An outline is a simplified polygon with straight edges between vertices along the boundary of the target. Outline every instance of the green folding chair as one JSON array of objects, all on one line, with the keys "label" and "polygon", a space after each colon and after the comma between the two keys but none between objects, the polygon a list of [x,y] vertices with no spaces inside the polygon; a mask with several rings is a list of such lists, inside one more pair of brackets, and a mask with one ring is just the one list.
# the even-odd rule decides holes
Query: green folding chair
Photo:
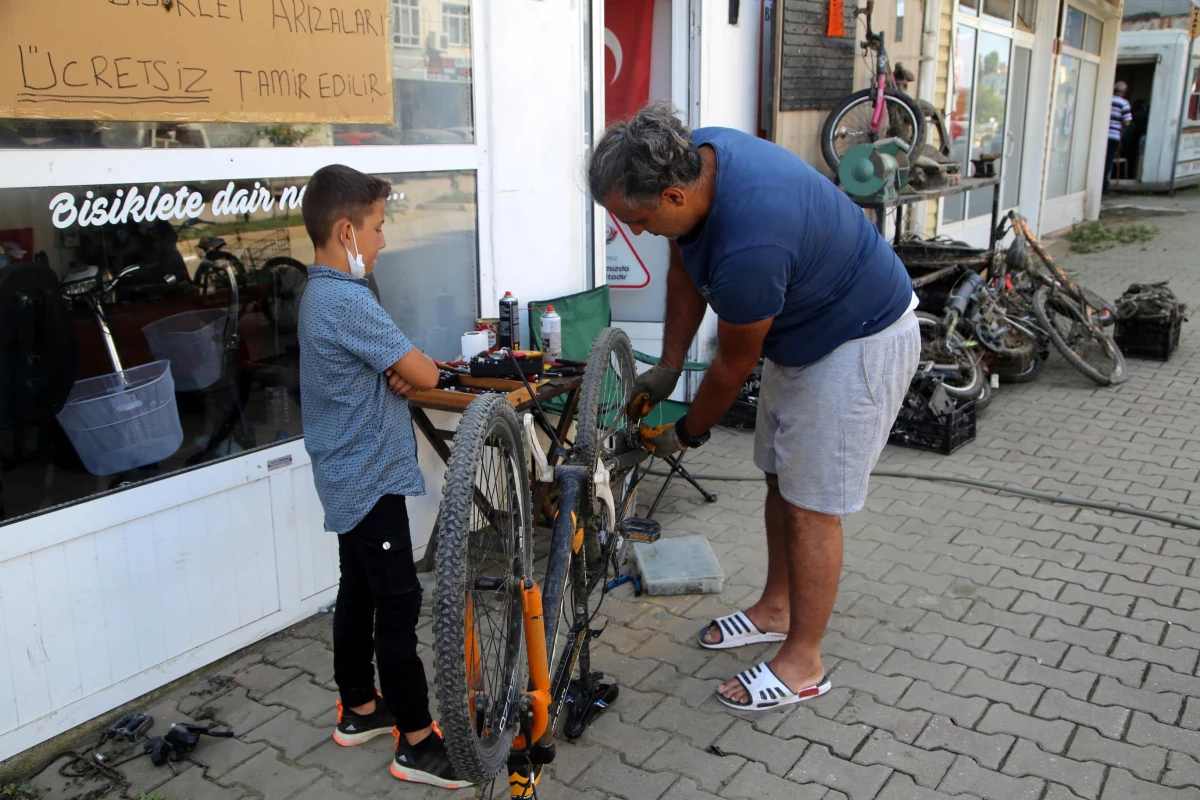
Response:
[{"label": "green folding chair", "polygon": [[[606,285],[592,290],[528,304],[532,343],[535,347],[541,340],[541,318],[547,306],[551,306],[562,319],[562,335],[563,359],[579,362],[586,362],[596,335],[612,324],[610,288]],[[706,502],[716,502],[716,496],[706,490],[682,464],[683,453],[663,459],[670,469],[646,517],[652,519],[675,475],[681,477],[698,490]],[[688,403],[667,400],[658,405],[643,422],[652,426],[673,423],[685,414],[689,407]],[[635,361],[652,366],[658,363],[659,359],[634,350]],[[698,362],[687,362],[683,370],[692,372],[706,370],[710,364]],[[561,411],[565,399],[557,405],[549,404],[550,408]],[[647,464],[647,470],[654,462],[653,458]]]}]

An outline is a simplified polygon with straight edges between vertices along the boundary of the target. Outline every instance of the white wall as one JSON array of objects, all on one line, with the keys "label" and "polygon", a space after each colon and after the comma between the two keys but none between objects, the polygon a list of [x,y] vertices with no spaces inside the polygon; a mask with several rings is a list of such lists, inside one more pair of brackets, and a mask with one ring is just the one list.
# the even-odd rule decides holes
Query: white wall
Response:
[{"label": "white wall", "polygon": [[739,24],[733,27],[728,21],[728,2],[701,2],[699,114],[699,126],[720,126],[734,128],[750,133],[757,131],[760,20],[762,0],[743,0],[740,5]]},{"label": "white wall", "polygon": [[478,2],[474,4],[485,28],[488,67],[484,85],[478,88],[477,124],[487,166],[480,171],[480,193],[490,195],[490,203],[481,204],[481,311],[486,316],[495,316],[499,297],[509,290],[524,302],[563,295],[586,289],[584,204],[591,203],[585,191],[583,89],[585,78],[580,0],[571,3],[514,0],[501,4]]}]

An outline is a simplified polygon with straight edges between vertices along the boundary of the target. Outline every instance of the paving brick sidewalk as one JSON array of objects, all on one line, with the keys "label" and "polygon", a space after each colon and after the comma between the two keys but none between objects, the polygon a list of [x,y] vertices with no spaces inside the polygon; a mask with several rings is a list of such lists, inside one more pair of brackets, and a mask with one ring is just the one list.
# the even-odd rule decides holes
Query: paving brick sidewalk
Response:
[{"label": "paving brick sidewalk", "polygon": [[[595,662],[623,686],[620,701],[577,744],[563,744],[539,795],[547,800],[622,798],[629,800],[931,800],[954,797],[990,800],[1106,800],[1200,798],[1200,571],[1200,530],[933,482],[890,478],[874,480],[867,510],[846,520],[846,569],[824,649],[835,690],[802,706],[754,717],[731,713],[712,698],[715,684],[772,653],[766,646],[718,654],[697,649],[692,639],[704,621],[753,601],[766,575],[761,509],[765,491],[758,482],[710,484],[721,500],[705,506],[688,486],[674,487],[661,517],[668,535],[703,534],[711,541],[728,575],[720,597],[634,598],[628,586],[615,591],[605,606],[608,623]],[[1131,362],[1132,379],[1119,389],[1097,389],[1055,357],[1036,384],[1004,388],[981,421],[978,440],[947,458],[889,447],[881,468],[960,475],[1197,519],[1200,509],[1200,325],[1192,323],[1175,358],[1167,364]],[[387,773],[388,739],[350,750],[334,746],[330,619],[326,614],[249,649],[235,665],[201,679],[150,710],[159,720],[215,719],[236,729],[237,740],[205,742],[193,759],[168,773],[140,759],[125,766],[131,800],[152,789],[170,800],[470,797],[398,785]],[[1200,271],[1191,234],[1200,214],[1160,224],[1165,233],[1149,244],[1065,261],[1089,287],[1114,297],[1133,279],[1170,278],[1178,294],[1200,310]],[[689,458],[697,471],[753,475],[749,435],[721,433]],[[49,797],[69,796],[62,779],[49,770],[36,780]],[[427,615],[420,633],[427,649],[431,629]]]}]

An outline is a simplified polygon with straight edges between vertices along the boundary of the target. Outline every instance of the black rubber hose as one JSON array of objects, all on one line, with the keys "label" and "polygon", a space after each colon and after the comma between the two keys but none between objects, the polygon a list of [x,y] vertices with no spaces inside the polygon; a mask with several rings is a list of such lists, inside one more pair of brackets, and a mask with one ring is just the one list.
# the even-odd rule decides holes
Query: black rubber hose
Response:
[{"label": "black rubber hose", "polygon": [[[974,479],[933,473],[924,473],[887,470],[872,471],[872,477],[900,478],[959,484],[990,491],[1012,494],[1038,500],[1104,511],[1138,517],[1196,530],[1200,530],[1200,522],[1123,505],[1106,503],[1036,491],[1004,484],[992,483]],[[763,481],[762,475],[751,476],[724,474],[692,474],[699,481]],[[650,469],[649,474],[664,478],[668,473]]]}]

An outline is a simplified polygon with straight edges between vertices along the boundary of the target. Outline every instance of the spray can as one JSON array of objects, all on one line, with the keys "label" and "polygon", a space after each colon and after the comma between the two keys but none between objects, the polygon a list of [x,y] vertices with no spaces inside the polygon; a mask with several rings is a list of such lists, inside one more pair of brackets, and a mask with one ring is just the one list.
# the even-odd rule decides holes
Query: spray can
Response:
[{"label": "spray can", "polygon": [[502,348],[509,348],[513,350],[519,350],[521,345],[519,304],[517,298],[510,292],[506,292],[499,302],[500,315],[497,345]]},{"label": "spray can", "polygon": [[541,348],[546,360],[559,360],[562,356],[561,317],[554,310],[553,306],[547,306],[541,318]]}]

